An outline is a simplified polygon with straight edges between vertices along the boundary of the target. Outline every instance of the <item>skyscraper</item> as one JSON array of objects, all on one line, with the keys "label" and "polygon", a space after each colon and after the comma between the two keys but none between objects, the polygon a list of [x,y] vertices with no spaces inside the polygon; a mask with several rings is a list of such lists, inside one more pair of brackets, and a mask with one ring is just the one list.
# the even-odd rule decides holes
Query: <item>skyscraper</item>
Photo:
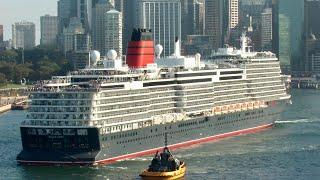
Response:
[{"label": "skyscraper", "polygon": [[55,46],[57,42],[58,26],[58,17],[56,16],[45,15],[40,17],[40,22],[41,34],[40,45],[45,46]]},{"label": "skyscraper", "polygon": [[275,16],[277,20],[274,24],[274,33],[277,33],[278,39],[275,38],[274,47],[278,47],[278,52],[281,65],[283,69],[288,72],[293,71],[305,71],[305,66],[306,64],[304,56],[304,49],[305,45],[304,36],[304,3],[306,1],[300,0],[279,0],[274,2],[273,8],[275,9],[275,13],[278,12]]},{"label": "skyscraper", "polygon": [[31,22],[23,21],[19,22],[16,22],[16,23],[12,25],[12,38],[13,48],[18,49],[18,48],[29,49],[33,48],[35,45],[35,24]]},{"label": "skyscraper", "polygon": [[65,47],[64,39],[63,34],[65,30],[63,29],[67,28],[70,23],[71,18],[77,17],[77,0],[60,0],[57,2],[58,12],[57,10],[58,18],[58,33],[57,40],[58,46],[61,51],[64,51]]},{"label": "skyscraper", "polygon": [[164,47],[163,54],[164,56],[168,56],[174,54],[174,48],[175,38],[177,37],[181,40],[181,4],[180,0],[164,0],[160,1],[156,0],[138,0],[138,5],[137,9],[138,15],[137,27],[141,27],[147,29],[152,29],[154,38],[156,44],[160,44]]},{"label": "skyscraper", "polygon": [[100,51],[104,56],[107,52],[105,42],[105,33],[106,33],[105,29],[106,17],[106,13],[113,7],[111,3],[106,0],[99,0],[95,5],[94,9],[93,10],[93,29],[92,33],[93,47],[94,49]]},{"label": "skyscraper", "polygon": [[63,33],[63,29],[67,27],[69,25],[70,21],[71,18],[76,17],[77,17],[77,0],[59,0],[57,3],[58,7],[58,11],[59,29],[59,34],[61,34]]},{"label": "skyscraper", "polygon": [[196,0],[181,0],[181,25],[182,29],[181,30],[181,34],[182,40],[186,40],[188,34],[189,35],[194,34],[193,30],[194,16],[195,18],[194,9],[194,1]]},{"label": "skyscraper", "polygon": [[320,9],[320,1],[318,0],[309,0],[305,2],[305,30],[306,44],[305,49],[306,69],[307,71],[319,74],[320,72],[320,26],[318,17]]},{"label": "skyscraper", "polygon": [[200,35],[204,35],[205,33],[205,0],[194,0],[193,9],[194,16],[193,19],[193,34]]},{"label": "skyscraper", "polygon": [[91,32],[92,24],[92,0],[78,0],[77,3],[77,17],[80,18],[81,22],[83,26],[83,27],[87,33],[89,33]]},{"label": "skyscraper", "polygon": [[222,47],[223,43],[224,35],[224,21],[223,17],[225,17],[224,10],[224,0],[206,0],[205,3],[205,32],[210,38],[210,42],[211,40],[214,49],[216,49]]},{"label": "skyscraper", "polygon": [[0,25],[0,43],[4,42],[3,41],[3,25]]},{"label": "skyscraper", "polygon": [[122,16],[121,12],[115,10],[111,10],[106,13],[105,32],[106,30],[105,37],[106,51],[110,50],[112,49],[116,51],[121,58],[122,52]]},{"label": "skyscraper", "polygon": [[272,49],[272,9],[270,8],[266,8],[262,14],[261,12],[261,49],[264,50],[271,51]]},{"label": "skyscraper", "polygon": [[131,37],[131,35],[133,28],[137,28],[135,27],[137,24],[137,13],[136,15],[137,7],[137,1],[139,0],[113,0],[114,2],[114,6],[116,10],[122,13],[122,17],[123,21],[122,20],[123,38],[122,40],[123,52],[121,53],[126,54],[128,43]]},{"label": "skyscraper", "polygon": [[85,34],[85,30],[82,26],[82,24],[79,18],[75,17],[70,19],[70,23],[66,29],[65,27],[63,32],[62,39],[62,50],[63,50],[65,54],[69,51],[74,51],[76,46],[78,45],[75,45],[76,40],[75,39],[78,34],[84,35]]}]

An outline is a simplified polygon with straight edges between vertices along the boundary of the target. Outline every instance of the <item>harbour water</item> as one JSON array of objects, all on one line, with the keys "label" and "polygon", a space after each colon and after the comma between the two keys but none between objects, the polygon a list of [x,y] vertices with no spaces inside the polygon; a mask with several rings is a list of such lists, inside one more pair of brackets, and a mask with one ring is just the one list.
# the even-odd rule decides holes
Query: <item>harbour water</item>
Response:
[{"label": "harbour water", "polygon": [[[310,179],[320,179],[320,91],[316,90],[293,90],[293,104],[283,113],[282,120],[276,123],[274,128],[255,134],[246,135],[225,139],[217,142],[198,145],[185,149],[178,150],[173,153],[180,159],[186,161],[188,170],[185,179],[199,180],[197,179]],[[15,158],[21,149],[21,145],[19,131],[19,125],[25,116],[25,111],[11,111],[0,115],[0,179],[111,179],[139,179],[138,174],[147,166],[153,157],[144,157],[120,162],[110,165],[95,167],[29,167],[17,165]]]}]

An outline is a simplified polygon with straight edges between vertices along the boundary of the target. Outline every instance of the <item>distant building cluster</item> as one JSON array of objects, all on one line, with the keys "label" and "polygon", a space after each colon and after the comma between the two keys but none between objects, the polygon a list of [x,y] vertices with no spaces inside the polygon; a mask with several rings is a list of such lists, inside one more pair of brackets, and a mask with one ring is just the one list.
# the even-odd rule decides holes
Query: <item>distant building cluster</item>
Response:
[{"label": "distant building cluster", "polygon": [[[277,54],[285,71],[301,73],[307,72],[320,73],[320,26],[317,20],[317,14],[320,9],[320,0],[315,0],[57,0],[57,16],[44,15],[40,17],[41,33],[40,46],[58,48],[69,57],[77,57],[76,52],[80,55],[86,54],[91,50],[98,50],[105,56],[109,50],[113,49],[117,51],[119,56],[126,55],[127,46],[133,28],[143,28],[152,30],[155,43],[163,46],[164,50],[162,55],[169,56],[173,54],[175,38],[180,38],[182,53],[186,55],[190,55],[200,52],[204,58],[209,56],[220,47],[227,46],[239,47],[241,34],[245,32],[250,39],[250,46],[257,51],[271,51]],[[0,25],[0,49],[15,48],[29,49],[35,47],[35,24],[23,21],[12,24],[12,41],[3,41],[3,26]]]}]

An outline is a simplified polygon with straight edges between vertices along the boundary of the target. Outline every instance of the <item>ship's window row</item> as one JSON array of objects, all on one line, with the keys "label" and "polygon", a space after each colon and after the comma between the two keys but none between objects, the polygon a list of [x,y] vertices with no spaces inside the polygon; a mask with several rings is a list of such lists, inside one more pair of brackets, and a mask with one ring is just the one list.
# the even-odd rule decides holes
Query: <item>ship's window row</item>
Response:
[{"label": "ship's window row", "polygon": [[31,105],[39,105],[56,106],[81,106],[85,105],[87,106],[91,105],[91,101],[82,100],[70,101],[71,100],[67,101],[63,101],[59,100],[61,101],[55,100],[32,100]]},{"label": "ship's window row", "polygon": [[242,76],[230,76],[226,77],[219,77],[219,80],[229,80],[242,79]]},{"label": "ship's window row", "polygon": [[247,77],[248,79],[262,77],[276,77],[280,75],[279,73],[269,73],[271,74],[266,74],[252,75],[247,75]]},{"label": "ship's window row", "polygon": [[214,72],[204,72],[202,73],[193,73],[179,74],[175,74],[175,78],[188,77],[202,76],[206,76],[215,75],[218,73]]},{"label": "ship's window row", "polygon": [[273,69],[266,69],[252,70],[247,70],[246,72],[247,74],[251,74],[252,72],[252,74],[256,73],[260,73],[275,72],[280,73],[280,69],[275,68]]},{"label": "ship's window row", "polygon": [[193,83],[208,82],[211,82],[212,80],[212,78],[202,78],[204,79],[200,79],[184,80],[179,80],[167,81],[153,82],[145,83],[144,82],[143,87],[158,86],[163,85],[180,84]]},{"label": "ship's window row", "polygon": [[91,95],[92,94],[86,93],[46,93],[48,94],[42,93],[33,93],[32,95],[32,99],[51,99],[55,100],[68,99],[90,99]]},{"label": "ship's window row", "polygon": [[221,70],[220,75],[224,75],[237,74],[241,74],[244,72],[242,71],[222,71]]},{"label": "ship's window row", "polygon": [[128,95],[141,94],[147,93],[150,91],[147,89],[140,89],[138,90],[129,90],[131,91],[126,90],[122,90],[111,92],[103,92],[98,94],[98,97],[102,97],[100,98],[107,97],[120,96],[124,95]]}]

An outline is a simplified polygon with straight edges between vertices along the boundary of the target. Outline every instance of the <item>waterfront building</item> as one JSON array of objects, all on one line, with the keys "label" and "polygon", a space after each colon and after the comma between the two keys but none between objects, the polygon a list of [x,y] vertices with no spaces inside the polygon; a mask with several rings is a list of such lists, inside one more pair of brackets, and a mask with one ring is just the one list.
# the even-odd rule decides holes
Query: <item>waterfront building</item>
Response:
[{"label": "waterfront building", "polygon": [[105,28],[106,18],[106,14],[113,6],[110,1],[104,0],[99,0],[95,5],[93,12],[93,31],[92,35],[93,45],[93,49],[97,50],[103,54],[103,55],[107,53],[108,50],[105,49],[106,45],[105,42],[105,35],[106,31]]},{"label": "waterfront building", "polygon": [[35,45],[35,24],[31,22],[23,21],[19,22],[17,22],[12,25],[12,32],[13,44],[13,48],[17,49],[21,48],[26,49],[30,49],[34,47]]},{"label": "waterfront building", "polygon": [[122,54],[122,13],[116,10],[111,10],[106,13],[105,30],[105,41],[106,47],[105,49],[107,53],[107,51],[112,49],[116,51],[121,58]]},{"label": "waterfront building", "polygon": [[44,15],[46,16],[41,16],[40,19],[41,34],[40,45],[43,46],[55,46],[57,42],[58,26],[58,17],[56,16]]},{"label": "waterfront building", "polygon": [[262,14],[261,12],[261,49],[267,51],[271,51],[272,49],[272,9],[270,8],[266,8]]},{"label": "waterfront building", "polygon": [[164,0],[160,1],[152,0],[138,0],[138,8],[137,6],[138,18],[137,27],[141,27],[152,30],[155,42],[155,44],[161,44],[163,47],[163,55],[166,56],[172,55],[174,52],[174,48],[175,38],[177,37],[181,40],[181,4],[180,0]]}]

